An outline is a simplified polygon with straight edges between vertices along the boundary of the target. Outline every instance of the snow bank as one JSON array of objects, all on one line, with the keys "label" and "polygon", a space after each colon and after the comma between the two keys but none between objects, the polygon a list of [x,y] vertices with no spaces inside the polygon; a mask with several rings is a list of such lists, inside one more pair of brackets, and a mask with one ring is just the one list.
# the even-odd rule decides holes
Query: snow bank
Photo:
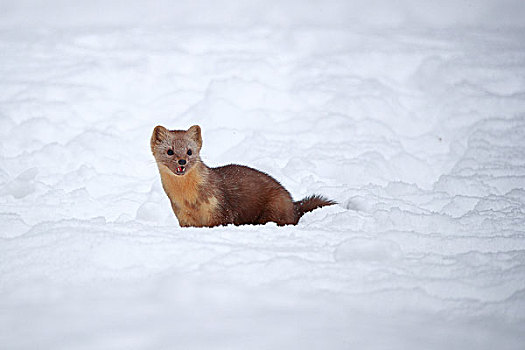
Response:
[{"label": "snow bank", "polygon": [[[190,5],[131,1],[75,3],[56,0],[3,2],[0,14],[0,303],[0,344],[7,349],[157,348],[226,349],[422,349],[521,349],[525,341],[525,52],[522,2],[362,2],[195,2]],[[209,166],[238,163],[258,168],[276,177],[298,199],[315,192],[339,201],[339,205],[307,213],[295,227],[255,226],[181,229],[171,211],[149,149],[149,135],[156,124],[182,129],[199,123],[203,130],[203,158]]]}]

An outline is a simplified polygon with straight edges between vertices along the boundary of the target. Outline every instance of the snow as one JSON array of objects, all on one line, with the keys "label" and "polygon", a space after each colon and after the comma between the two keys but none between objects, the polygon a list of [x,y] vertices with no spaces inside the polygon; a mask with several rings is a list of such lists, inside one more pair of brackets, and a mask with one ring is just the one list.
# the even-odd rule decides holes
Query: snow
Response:
[{"label": "snow", "polygon": [[[89,2],[9,0],[0,4],[0,292],[0,348],[11,349],[271,349],[523,349],[525,342],[525,49],[524,3],[520,1],[308,1],[196,1],[180,5],[169,1],[93,1]],[[231,226],[208,229],[180,228],[163,191],[149,145],[150,134],[156,124],[182,129],[198,123],[203,129],[203,158],[210,167],[238,162],[274,175],[297,199],[316,192],[340,203],[306,214],[296,226]]]}]

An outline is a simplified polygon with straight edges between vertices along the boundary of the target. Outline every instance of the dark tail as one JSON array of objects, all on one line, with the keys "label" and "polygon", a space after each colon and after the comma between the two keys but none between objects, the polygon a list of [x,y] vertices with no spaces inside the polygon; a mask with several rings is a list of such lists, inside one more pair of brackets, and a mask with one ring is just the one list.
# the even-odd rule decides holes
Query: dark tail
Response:
[{"label": "dark tail", "polygon": [[299,201],[294,202],[294,207],[296,224],[302,216],[306,213],[314,210],[321,207],[326,206],[337,204],[335,201],[329,200],[322,196],[318,195],[311,195]]}]

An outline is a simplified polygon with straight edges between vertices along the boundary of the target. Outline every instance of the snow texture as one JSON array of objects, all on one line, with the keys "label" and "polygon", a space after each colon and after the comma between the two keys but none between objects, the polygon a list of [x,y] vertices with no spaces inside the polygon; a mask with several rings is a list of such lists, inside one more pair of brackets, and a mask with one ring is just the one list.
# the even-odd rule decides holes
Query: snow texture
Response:
[{"label": "snow texture", "polygon": [[[127,1],[3,0],[0,11],[0,349],[524,349],[525,345],[525,28],[525,6],[523,1],[219,1]],[[203,160],[210,166],[239,163],[265,171],[280,181],[296,199],[318,192],[340,203],[306,214],[296,226],[231,226],[208,229],[180,228],[163,191],[149,147],[149,136],[157,123],[176,129],[198,124],[203,128]]]}]

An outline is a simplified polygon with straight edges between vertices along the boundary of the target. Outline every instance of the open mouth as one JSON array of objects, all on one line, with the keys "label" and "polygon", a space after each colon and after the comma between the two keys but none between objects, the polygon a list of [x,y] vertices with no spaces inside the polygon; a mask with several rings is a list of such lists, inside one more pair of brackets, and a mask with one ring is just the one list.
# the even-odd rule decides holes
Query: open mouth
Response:
[{"label": "open mouth", "polygon": [[182,166],[178,166],[176,169],[175,174],[178,175],[184,175],[186,170],[186,167]]}]

